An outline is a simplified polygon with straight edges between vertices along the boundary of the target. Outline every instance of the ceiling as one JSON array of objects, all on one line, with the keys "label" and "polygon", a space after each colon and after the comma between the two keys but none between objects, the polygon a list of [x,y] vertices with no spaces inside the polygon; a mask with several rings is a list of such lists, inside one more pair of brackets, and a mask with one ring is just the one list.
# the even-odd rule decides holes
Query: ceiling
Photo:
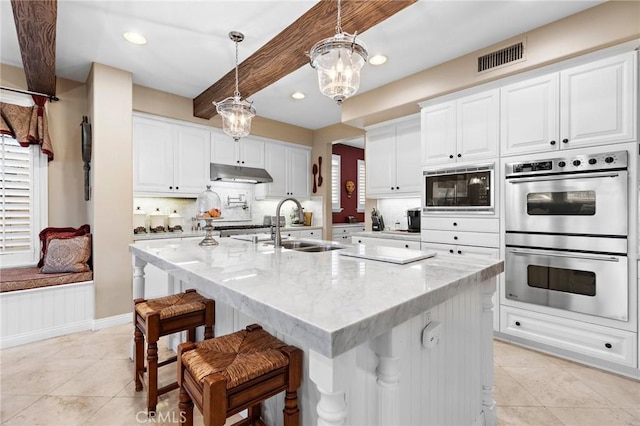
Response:
[{"label": "ceiling", "polygon": [[[233,30],[244,32],[245,39],[239,46],[239,60],[246,58],[312,7],[315,2],[306,0],[198,1],[137,0],[133,1],[94,0],[58,0],[56,67],[57,76],[81,82],[85,82],[92,62],[97,62],[132,72],[134,83],[190,98],[194,98],[234,68],[235,48],[227,33]],[[389,58],[383,66],[364,65],[359,93],[367,91],[594,6],[605,1],[559,0],[518,0],[504,1],[421,0],[360,35],[371,55],[382,52]],[[319,93],[315,71],[309,66],[304,66],[250,97],[259,116],[311,129],[318,129],[341,121],[340,107]],[[10,0],[0,0],[0,62],[22,67]],[[128,31],[138,31],[149,40],[145,46],[130,45],[121,35]],[[289,96],[297,90],[308,95],[302,100],[294,100]]]}]

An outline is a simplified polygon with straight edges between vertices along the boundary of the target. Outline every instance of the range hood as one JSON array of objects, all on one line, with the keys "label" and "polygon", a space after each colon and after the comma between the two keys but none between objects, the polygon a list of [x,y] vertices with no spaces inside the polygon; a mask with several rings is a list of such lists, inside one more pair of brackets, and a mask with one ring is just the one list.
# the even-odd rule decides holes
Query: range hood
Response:
[{"label": "range hood", "polygon": [[246,183],[264,183],[273,182],[273,179],[269,173],[264,169],[240,166],[222,164],[214,163],[210,163],[210,181],[226,181]]}]

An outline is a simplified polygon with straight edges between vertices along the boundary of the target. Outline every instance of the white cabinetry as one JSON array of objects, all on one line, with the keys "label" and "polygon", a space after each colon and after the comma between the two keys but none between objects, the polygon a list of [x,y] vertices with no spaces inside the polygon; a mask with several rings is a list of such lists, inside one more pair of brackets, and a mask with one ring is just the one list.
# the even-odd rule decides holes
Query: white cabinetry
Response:
[{"label": "white cabinetry", "polygon": [[243,166],[257,168],[264,168],[265,162],[265,142],[251,137],[245,137],[236,142],[230,137],[222,133],[216,133],[213,137],[211,152],[211,162],[214,163]]},{"label": "white cabinetry", "polygon": [[420,149],[420,123],[418,117],[414,116],[396,123],[382,126],[367,130],[365,155],[367,167],[366,192],[368,198],[382,198],[398,196],[419,196],[421,188],[421,173],[419,153]]},{"label": "white cabinetry", "polygon": [[302,229],[298,230],[281,230],[281,236],[285,237],[304,239],[313,239],[322,240],[322,229]]},{"label": "white cabinetry", "polygon": [[637,114],[635,98],[637,75],[637,52],[630,52],[567,69],[559,72],[527,80],[506,86],[501,89],[501,148],[503,156],[528,152],[539,152],[593,145],[632,141],[636,139]]},{"label": "white cabinetry", "polygon": [[303,198],[308,198],[310,194],[310,164],[311,148],[299,147],[288,144],[267,142],[265,145],[265,168],[272,177],[274,182],[257,185],[255,195],[257,199],[290,197]]},{"label": "white cabinetry", "polygon": [[382,246],[402,248],[412,249],[416,250],[420,250],[420,241],[408,240],[393,239],[387,238],[352,236],[350,241],[355,244],[361,244],[375,246]]},{"label": "white cabinetry", "polygon": [[498,154],[498,142],[499,94],[498,89],[493,89],[446,102],[424,106],[421,112],[422,128],[422,165],[445,164],[459,162],[465,162],[488,158],[495,158]]},{"label": "white cabinetry", "polygon": [[147,117],[134,116],[133,125],[133,156],[134,194],[153,194],[172,197],[195,197],[201,192],[209,180],[210,136],[210,130]]},{"label": "white cabinetry", "polygon": [[333,225],[332,230],[332,240],[336,242],[350,244],[352,240],[352,233],[363,232],[365,229],[364,224],[359,225]]}]

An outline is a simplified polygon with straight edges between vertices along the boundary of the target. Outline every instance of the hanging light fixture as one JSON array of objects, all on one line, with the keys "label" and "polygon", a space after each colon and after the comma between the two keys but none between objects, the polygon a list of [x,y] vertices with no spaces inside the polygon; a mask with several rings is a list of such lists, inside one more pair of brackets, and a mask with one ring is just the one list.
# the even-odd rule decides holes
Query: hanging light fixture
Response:
[{"label": "hanging light fixture", "polygon": [[366,47],[362,42],[356,39],[357,33],[351,34],[342,31],[341,22],[341,0],[338,0],[338,14],[336,30],[336,34],[315,44],[309,54],[311,66],[317,70],[320,91],[340,104],[347,98],[355,94],[360,84],[360,70],[367,60],[368,54]]},{"label": "hanging light fixture", "polygon": [[257,114],[251,103],[242,99],[238,87],[238,43],[244,40],[244,36],[241,32],[233,31],[229,33],[229,37],[235,44],[235,88],[234,95],[225,99],[220,102],[213,102],[216,107],[217,113],[221,115],[223,122],[223,131],[237,141],[241,138],[250,134],[251,128],[251,119]]}]

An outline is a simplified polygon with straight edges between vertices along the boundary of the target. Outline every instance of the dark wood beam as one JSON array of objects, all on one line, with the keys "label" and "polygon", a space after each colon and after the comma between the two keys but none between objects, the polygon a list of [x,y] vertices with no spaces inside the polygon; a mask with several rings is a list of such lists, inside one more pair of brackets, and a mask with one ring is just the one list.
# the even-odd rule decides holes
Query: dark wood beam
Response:
[{"label": "dark wood beam", "polygon": [[27,84],[29,90],[53,96],[56,91],[55,64],[57,0],[11,0],[14,18]]},{"label": "dark wood beam", "polygon": [[[301,67],[310,64],[306,55],[316,42],[334,35],[337,22],[337,0],[322,0],[263,46],[239,65],[239,90],[243,98],[247,98]],[[358,32],[359,34],[383,21],[403,9],[416,2],[418,0],[348,0],[343,0],[341,10],[343,31],[350,33]],[[217,113],[213,101],[220,101],[233,95],[235,87],[235,70],[233,69],[223,77],[199,95],[193,101],[195,117],[209,119]]]}]

